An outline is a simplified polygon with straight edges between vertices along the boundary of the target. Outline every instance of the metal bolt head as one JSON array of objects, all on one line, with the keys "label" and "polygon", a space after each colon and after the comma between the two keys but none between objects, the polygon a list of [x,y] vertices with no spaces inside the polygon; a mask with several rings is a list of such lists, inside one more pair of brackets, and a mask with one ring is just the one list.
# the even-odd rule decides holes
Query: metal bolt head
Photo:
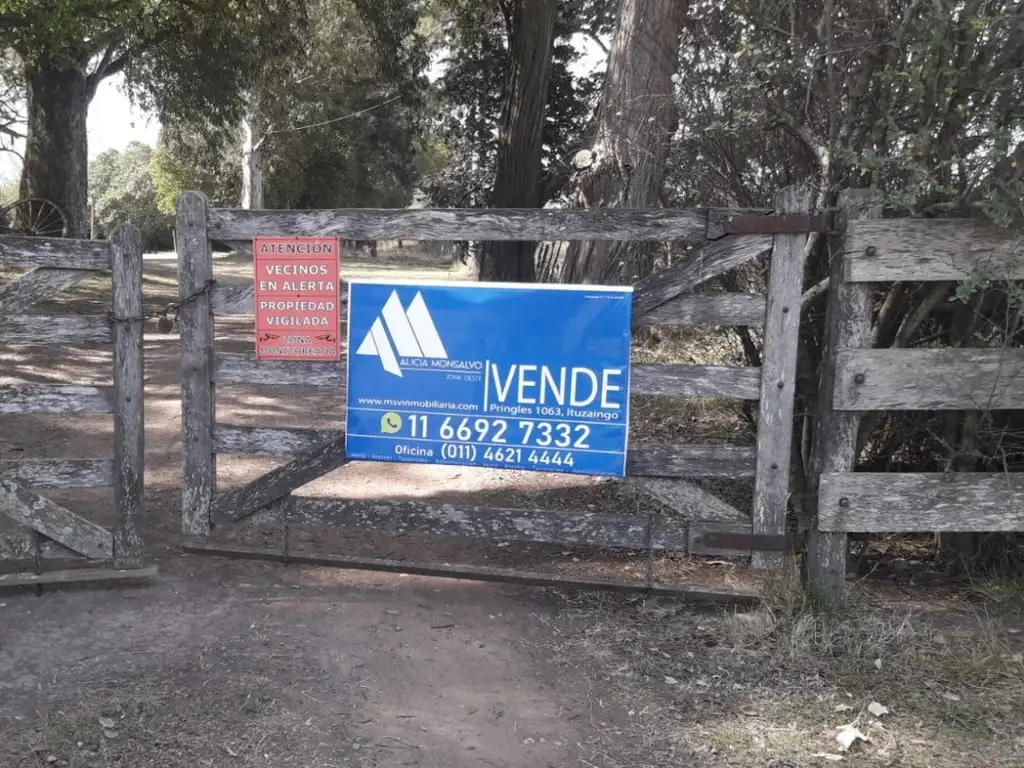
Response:
[{"label": "metal bolt head", "polygon": [[862,373],[857,373],[854,377],[854,382],[859,385],[864,383],[866,379],[865,375]]},{"label": "metal bolt head", "polygon": [[850,506],[850,502],[848,498],[842,496],[838,502],[840,507],[846,508]]},{"label": "metal bolt head", "polygon": [[868,258],[874,258],[877,254],[877,250],[875,246],[869,246],[865,249],[864,256]]}]

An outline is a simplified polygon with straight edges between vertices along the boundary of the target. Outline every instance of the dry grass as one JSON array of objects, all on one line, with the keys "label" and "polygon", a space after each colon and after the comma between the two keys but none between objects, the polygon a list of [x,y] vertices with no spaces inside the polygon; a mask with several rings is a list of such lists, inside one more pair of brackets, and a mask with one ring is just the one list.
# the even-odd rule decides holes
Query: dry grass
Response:
[{"label": "dry grass", "polygon": [[[993,621],[980,620],[970,628],[947,626],[878,604],[860,603],[842,618],[815,613],[796,590],[774,588],[759,611],[703,616],[643,601],[624,602],[606,598],[584,598],[555,625],[550,622],[546,651],[574,676],[586,678],[605,696],[592,702],[592,715],[604,742],[594,746],[595,764],[636,768],[691,765],[781,768],[833,764],[919,768],[1020,766],[1024,739],[1019,727],[1024,705],[1024,661],[1019,634],[1000,630]],[[836,736],[851,726],[866,738],[844,750]],[[634,752],[612,759],[614,746],[637,744]]]}]

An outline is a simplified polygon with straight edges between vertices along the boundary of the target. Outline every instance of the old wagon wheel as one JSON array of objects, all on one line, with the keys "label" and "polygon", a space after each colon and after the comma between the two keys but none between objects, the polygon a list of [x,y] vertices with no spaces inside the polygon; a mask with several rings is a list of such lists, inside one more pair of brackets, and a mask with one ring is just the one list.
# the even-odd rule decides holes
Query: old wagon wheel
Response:
[{"label": "old wagon wheel", "polygon": [[52,202],[39,198],[27,198],[15,202],[3,209],[4,228],[8,234],[50,237],[66,237],[68,226],[67,220],[62,210]]}]

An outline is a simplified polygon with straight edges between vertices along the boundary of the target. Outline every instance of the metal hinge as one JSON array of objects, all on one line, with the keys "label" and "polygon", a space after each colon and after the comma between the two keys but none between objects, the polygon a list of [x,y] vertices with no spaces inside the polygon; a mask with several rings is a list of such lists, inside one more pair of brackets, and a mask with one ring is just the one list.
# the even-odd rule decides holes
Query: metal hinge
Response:
[{"label": "metal hinge", "polygon": [[834,212],[826,212],[814,214],[786,214],[776,215],[738,214],[727,216],[723,225],[725,234],[756,234],[773,235],[777,234],[826,233],[836,231]]}]

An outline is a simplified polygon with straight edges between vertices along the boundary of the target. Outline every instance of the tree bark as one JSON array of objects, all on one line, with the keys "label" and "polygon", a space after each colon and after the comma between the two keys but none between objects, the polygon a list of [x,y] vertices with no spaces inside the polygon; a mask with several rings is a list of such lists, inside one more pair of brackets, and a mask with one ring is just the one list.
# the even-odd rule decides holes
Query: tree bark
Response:
[{"label": "tree bark", "polygon": [[[503,113],[491,207],[536,208],[541,206],[542,184],[542,139],[546,104],[552,59],[557,0],[516,0],[510,45],[512,64]],[[485,244],[481,255],[479,275],[481,280],[512,282],[534,282],[536,275],[533,242],[496,242]]]},{"label": "tree bark", "polygon": [[[680,41],[688,6],[684,0],[621,0],[608,61],[604,94],[599,114],[597,135],[590,153],[582,153],[577,162],[576,204],[580,207],[648,208],[658,204],[670,140],[678,125],[673,78],[678,72]],[[649,273],[653,267],[653,249],[645,243],[595,242],[573,243],[562,267],[562,282],[575,283],[633,282]]]},{"label": "tree bark", "polygon": [[263,180],[263,169],[264,165],[262,132],[258,130],[255,109],[251,102],[242,120],[242,133],[243,137],[242,152],[242,187],[240,207],[244,209],[264,209]]},{"label": "tree bark", "polygon": [[85,238],[89,236],[88,201],[88,155],[87,118],[90,95],[86,74],[76,67],[63,67],[51,60],[26,65],[24,70],[27,101],[25,152],[19,191],[22,198],[41,198],[51,202],[63,211],[68,223],[67,237]]}]

